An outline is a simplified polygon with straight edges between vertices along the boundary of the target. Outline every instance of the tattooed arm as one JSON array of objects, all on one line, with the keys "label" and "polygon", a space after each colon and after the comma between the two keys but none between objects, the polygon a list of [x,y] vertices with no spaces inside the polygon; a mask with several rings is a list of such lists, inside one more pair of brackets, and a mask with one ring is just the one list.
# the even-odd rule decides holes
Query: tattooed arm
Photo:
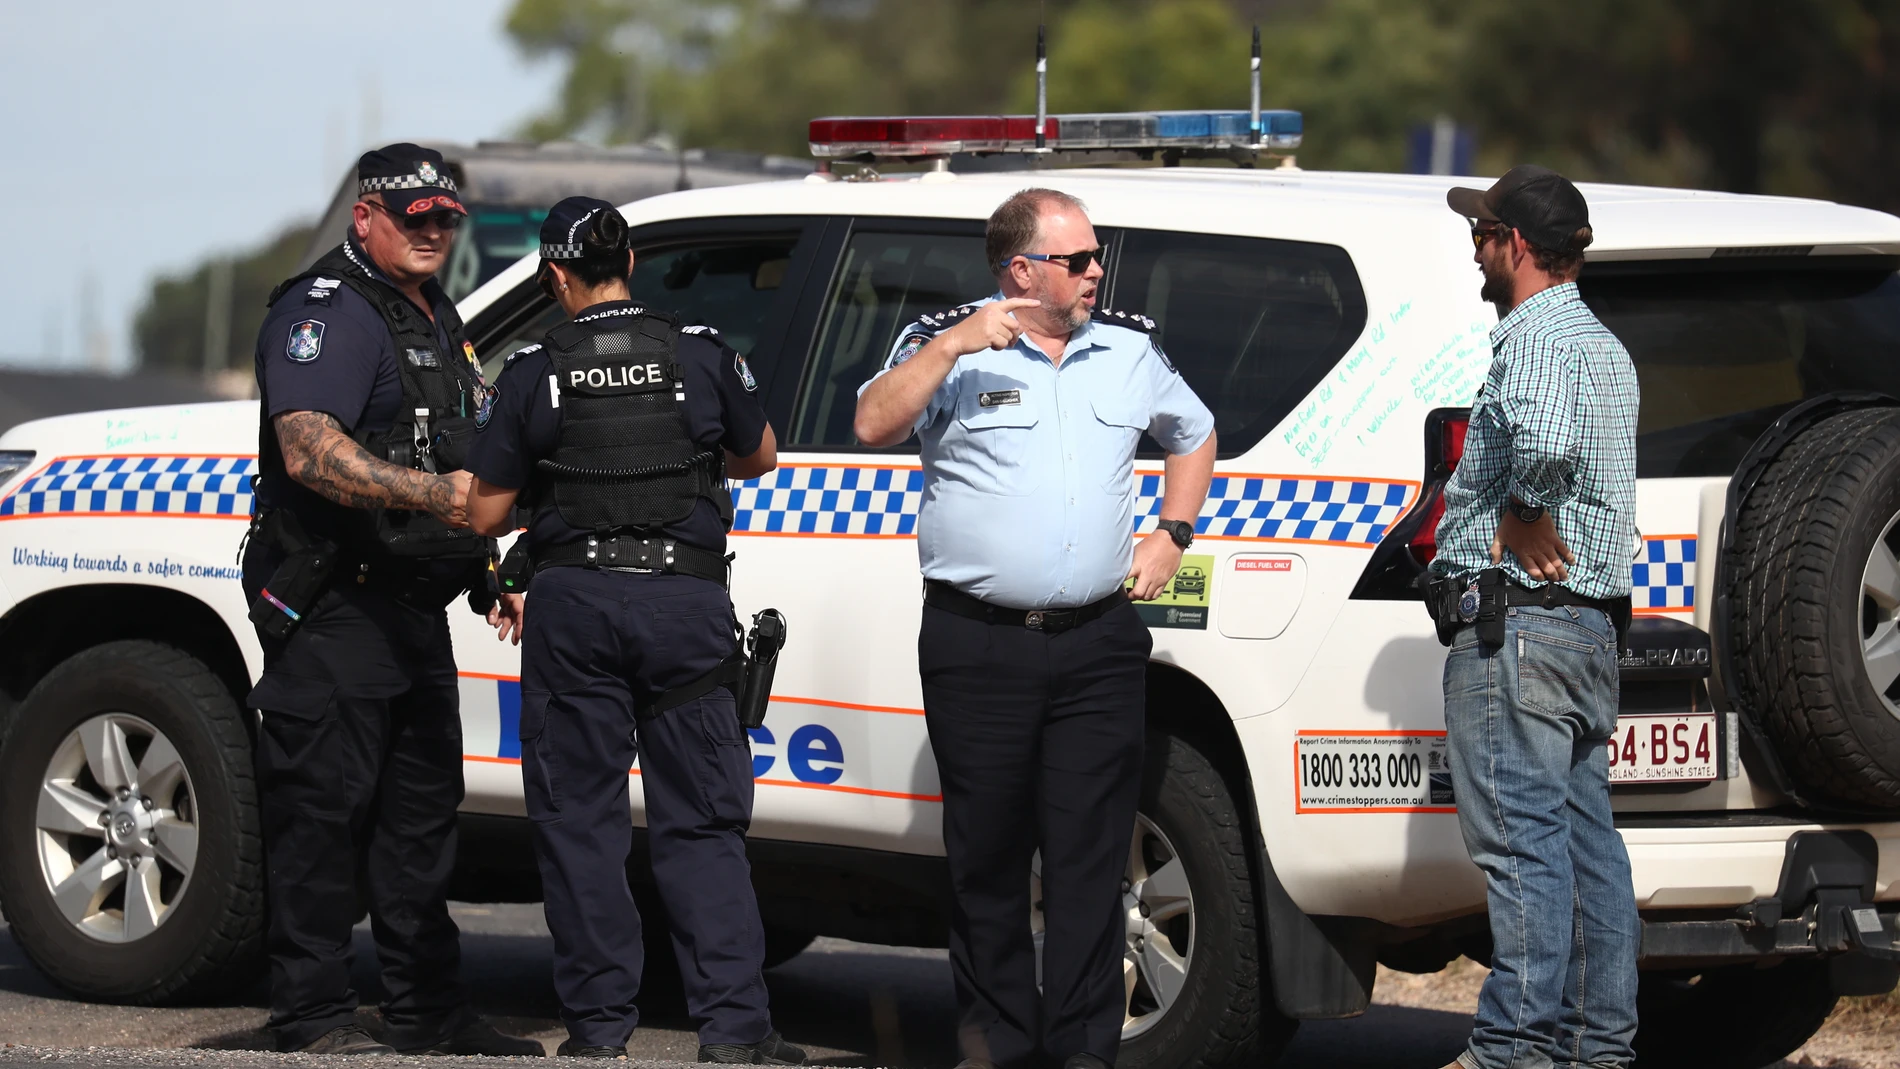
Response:
[{"label": "tattooed arm", "polygon": [[376,458],[344,432],[339,420],[325,412],[295,411],[278,414],[273,422],[289,476],[327,499],[349,507],[366,508],[383,507],[427,511],[453,527],[467,526],[467,497],[471,476],[465,470],[438,475],[399,466]]}]

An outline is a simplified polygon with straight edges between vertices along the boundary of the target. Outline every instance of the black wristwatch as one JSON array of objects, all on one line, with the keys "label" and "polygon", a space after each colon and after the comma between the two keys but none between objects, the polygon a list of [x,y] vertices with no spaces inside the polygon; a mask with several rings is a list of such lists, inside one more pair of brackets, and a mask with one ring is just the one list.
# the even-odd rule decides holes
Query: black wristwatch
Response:
[{"label": "black wristwatch", "polygon": [[1540,505],[1526,505],[1513,496],[1508,499],[1508,507],[1513,516],[1521,523],[1533,524],[1541,520],[1546,513],[1546,509]]},{"label": "black wristwatch", "polygon": [[1167,531],[1177,546],[1182,549],[1189,548],[1194,540],[1194,524],[1187,521],[1162,519],[1157,522],[1157,530]]}]

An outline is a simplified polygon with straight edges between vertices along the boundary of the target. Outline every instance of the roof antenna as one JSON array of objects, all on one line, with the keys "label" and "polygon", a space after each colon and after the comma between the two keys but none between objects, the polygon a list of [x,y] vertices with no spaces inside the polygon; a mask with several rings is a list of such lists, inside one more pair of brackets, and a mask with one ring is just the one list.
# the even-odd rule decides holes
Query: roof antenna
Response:
[{"label": "roof antenna", "polygon": [[1251,88],[1250,130],[1253,145],[1256,149],[1262,146],[1261,100],[1261,38],[1259,25],[1254,24],[1252,34],[1250,84]]},{"label": "roof antenna", "polygon": [[1036,74],[1037,78],[1036,99],[1035,147],[1038,152],[1047,151],[1045,134],[1046,126],[1046,86],[1047,66],[1045,25],[1039,21],[1036,52]]}]

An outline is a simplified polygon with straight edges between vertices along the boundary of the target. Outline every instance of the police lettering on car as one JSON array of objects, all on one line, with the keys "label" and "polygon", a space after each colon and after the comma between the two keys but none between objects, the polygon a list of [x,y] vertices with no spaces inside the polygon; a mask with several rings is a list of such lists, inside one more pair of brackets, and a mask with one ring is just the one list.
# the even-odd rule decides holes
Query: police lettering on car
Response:
[{"label": "police lettering on car", "polygon": [[[264,670],[248,701],[262,713],[255,763],[268,859],[272,1026],[283,1049],[322,1053],[540,1054],[538,1042],[500,1034],[470,1011],[458,973],[458,936],[444,897],[455,859],[455,814],[463,795],[459,692],[445,606],[467,589],[480,591],[492,541],[467,529],[464,455],[486,387],[453,305],[434,280],[465,213],[439,153],[408,143],[365,153],[358,165],[359,199],[343,243],[274,291],[255,353],[260,407],[258,505],[244,559],[244,585],[264,655]],[[356,1026],[349,949],[357,913],[359,860],[363,860],[383,979],[386,1044]]]},{"label": "police lettering on car", "polygon": [[753,798],[752,760],[735,703],[743,660],[727,584],[726,536],[734,515],[725,479],[761,476],[776,465],[776,443],[743,360],[706,327],[688,327],[632,301],[628,285],[633,259],[626,220],[605,201],[575,196],[553,206],[541,231],[541,286],[573,318],[509,358],[499,378],[497,402],[472,451],[471,520],[476,529],[499,535],[511,530],[517,499],[532,510],[526,538],[534,612],[524,628],[522,595],[505,592],[490,616],[502,636],[524,641],[520,727],[524,788],[556,950],[555,984],[569,1033],[562,1055],[620,1058],[638,1019],[634,1001],[642,969],[641,927],[620,861],[631,849],[628,772],[638,750],[654,875],[677,939],[688,1008],[698,1025],[701,1061],[798,1065],[805,1055],[773,1030],[762,974],[765,945],[744,846]]}]

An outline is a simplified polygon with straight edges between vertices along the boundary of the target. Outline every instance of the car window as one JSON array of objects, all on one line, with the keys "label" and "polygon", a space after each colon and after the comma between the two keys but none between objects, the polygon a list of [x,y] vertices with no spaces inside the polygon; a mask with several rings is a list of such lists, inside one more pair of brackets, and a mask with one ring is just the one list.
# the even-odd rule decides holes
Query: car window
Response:
[{"label": "car window", "polygon": [[1749,446],[1782,412],[1803,399],[1834,391],[1872,391],[1900,397],[1900,364],[1892,356],[1900,347],[1900,277],[1888,269],[1826,270],[1813,267],[1718,270],[1712,267],[1614,268],[1592,265],[1578,282],[1582,297],[1631,353],[1641,388],[1638,434],[1638,477],[1731,476]]},{"label": "car window", "polygon": [[815,348],[798,399],[788,441],[795,445],[850,447],[858,445],[852,430],[858,388],[874,375],[897,341],[897,333],[921,315],[937,313],[992,294],[997,286],[984,261],[983,240],[979,226],[963,234],[856,231],[846,243],[825,302]]},{"label": "car window", "polygon": [[[629,286],[633,298],[651,309],[676,315],[684,325],[710,325],[737,352],[750,356],[759,342],[767,320],[783,291],[797,238],[796,234],[675,244],[650,251],[636,248],[635,266]],[[491,378],[507,355],[528,344],[541,341],[546,332],[566,318],[559,306],[542,297],[537,313],[521,318],[501,343],[487,348]],[[754,367],[755,372],[764,375],[769,369]]]},{"label": "car window", "polygon": [[[1253,446],[1319,382],[1358,337],[1366,322],[1365,298],[1349,255],[1339,247],[1291,241],[1131,229],[1122,231],[1120,252],[1108,279],[1113,309],[1146,315],[1156,322],[1155,339],[1200,398],[1214,412],[1222,455],[1235,455]],[[1142,455],[1157,456],[1161,451],[1144,437]]]}]

